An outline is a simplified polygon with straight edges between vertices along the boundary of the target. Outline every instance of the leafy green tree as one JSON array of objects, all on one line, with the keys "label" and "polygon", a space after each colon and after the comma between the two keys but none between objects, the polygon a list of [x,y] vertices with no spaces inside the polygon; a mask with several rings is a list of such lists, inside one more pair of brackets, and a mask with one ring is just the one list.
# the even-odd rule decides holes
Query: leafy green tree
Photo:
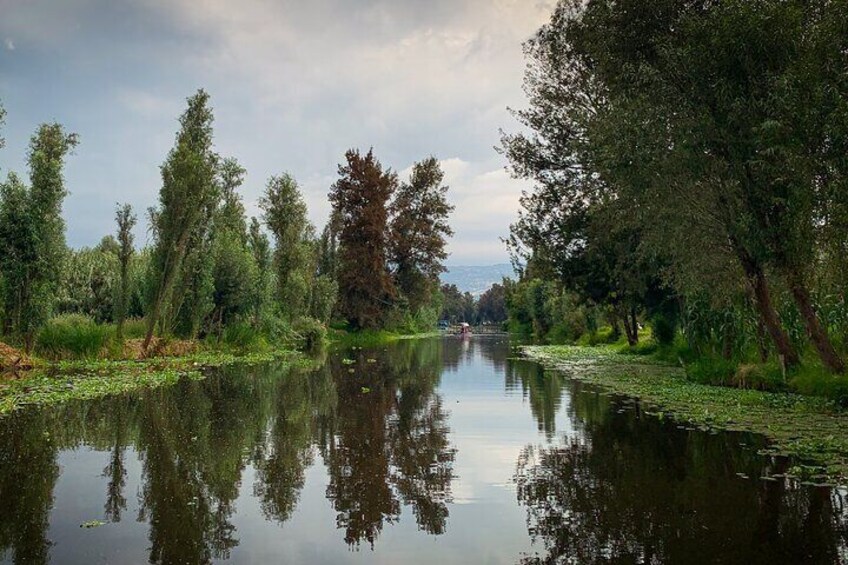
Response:
[{"label": "leafy green tree", "polygon": [[171,299],[175,285],[183,272],[183,265],[192,237],[197,231],[198,225],[215,203],[217,195],[216,177],[218,157],[213,150],[212,112],[209,106],[209,96],[204,90],[200,90],[188,100],[188,108],[180,118],[181,130],[177,135],[175,147],[171,151],[162,167],[163,184],[160,193],[160,207],[152,217],[153,229],[156,240],[153,265],[154,278],[156,282],[147,318],[147,330],[144,342],[144,350],[149,347],[157,323],[162,324],[163,308]]},{"label": "leafy green tree", "polygon": [[447,258],[446,239],[454,234],[448,223],[448,218],[454,207],[447,202],[448,187],[443,184],[444,174],[437,159],[433,156],[414,164],[409,182],[400,184],[390,208],[391,220],[389,228],[389,262],[394,268],[395,283],[401,295],[406,298],[411,311],[415,312],[430,301],[439,284],[439,275],[446,270],[442,262]]},{"label": "leafy green tree", "polygon": [[501,284],[495,283],[481,295],[477,303],[477,309],[480,320],[493,323],[500,323],[507,320],[506,304],[505,302],[506,296],[505,287]]},{"label": "leafy green tree", "polygon": [[462,293],[455,284],[446,285],[441,285],[442,305],[441,319],[446,320],[452,323],[474,323],[476,316],[476,306],[474,298],[469,292]]},{"label": "leafy green tree", "polygon": [[339,228],[338,272],[340,311],[354,328],[378,328],[384,323],[395,299],[395,289],[386,264],[387,251],[388,203],[397,186],[397,176],[390,170],[384,170],[371,149],[364,157],[358,150],[349,150],[346,154],[346,164],[339,165],[339,178],[331,188],[329,196]]},{"label": "leafy green tree", "polygon": [[250,237],[248,233],[245,210],[238,189],[243,182],[245,171],[235,159],[229,158],[222,162],[219,177],[221,192],[221,201],[212,221],[212,279],[214,284],[212,323],[218,330],[238,317],[250,313],[253,305],[254,298],[252,294],[256,291],[257,265],[249,244]]},{"label": "leafy green tree", "polygon": [[78,135],[67,133],[59,123],[41,125],[31,139],[28,157],[31,187],[27,188],[16,175],[11,174],[0,190],[2,197],[0,205],[0,267],[5,284],[6,332],[22,336],[26,350],[31,348],[36,331],[49,317],[52,312],[59,283],[63,257],[65,253],[64,222],[61,216],[62,204],[67,193],[62,173],[65,157],[78,143]]},{"label": "leafy green tree", "polygon": [[61,278],[57,291],[56,312],[61,314],[72,313],[85,315],[100,323],[112,321],[117,311],[116,301],[118,297],[120,286],[120,268],[118,255],[111,250],[100,245],[94,248],[84,248],[77,250],[67,250],[63,262]]},{"label": "leafy green tree", "polygon": [[264,195],[260,200],[260,207],[263,211],[263,220],[274,237],[276,245],[274,259],[278,289],[278,302],[283,313],[292,320],[308,311],[311,276],[309,272],[311,263],[310,253],[312,228],[307,219],[307,209],[295,179],[287,174],[269,178]]},{"label": "leafy green tree", "polygon": [[266,234],[262,232],[260,222],[254,216],[251,220],[248,236],[248,247],[253,256],[257,271],[257,275],[255,279],[255,287],[251,304],[254,325],[259,326],[265,314],[266,307],[271,303],[270,297],[272,278],[272,256],[270,242]]},{"label": "leafy green tree", "polygon": [[134,238],[132,231],[137,222],[137,218],[129,204],[124,204],[116,209],[117,237],[119,244],[118,256],[120,268],[120,286],[117,296],[115,317],[117,325],[117,337],[119,341],[123,338],[123,328],[128,309],[130,297],[130,264],[134,251]]}]

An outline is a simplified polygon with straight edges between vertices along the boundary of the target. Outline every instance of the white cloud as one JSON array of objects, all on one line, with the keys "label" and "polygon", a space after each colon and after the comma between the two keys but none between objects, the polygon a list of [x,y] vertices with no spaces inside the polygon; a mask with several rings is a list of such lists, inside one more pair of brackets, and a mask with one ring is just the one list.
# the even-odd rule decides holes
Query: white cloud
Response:
[{"label": "white cloud", "polygon": [[16,50],[16,46],[12,38],[6,38],[4,43],[7,50],[12,51]]}]

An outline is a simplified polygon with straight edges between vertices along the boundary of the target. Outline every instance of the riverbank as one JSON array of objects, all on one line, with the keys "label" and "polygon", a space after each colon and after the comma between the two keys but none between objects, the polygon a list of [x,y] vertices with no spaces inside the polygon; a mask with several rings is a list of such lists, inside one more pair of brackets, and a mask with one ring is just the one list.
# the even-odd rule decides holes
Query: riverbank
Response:
[{"label": "riverbank", "polygon": [[410,334],[394,332],[386,330],[372,330],[350,331],[342,329],[331,329],[328,333],[328,338],[332,344],[344,347],[376,347],[402,340],[417,339],[436,337],[443,335],[442,332],[436,331],[430,332],[408,333]]},{"label": "riverbank", "polygon": [[311,364],[310,360],[299,352],[281,349],[240,354],[228,352],[206,350],[175,357],[157,357],[135,360],[62,361],[53,363],[42,360],[35,360],[33,369],[19,373],[7,373],[0,377],[0,416],[28,406],[42,406],[60,403],[74,399],[91,399],[134,391],[139,389],[165,386],[176,383],[180,378],[203,379],[204,370],[234,364],[252,364],[276,361],[287,364]]},{"label": "riverbank", "polygon": [[555,369],[570,378],[596,385],[616,393],[640,399],[651,411],[661,417],[668,415],[685,424],[705,429],[753,432],[765,436],[771,444],[768,453],[793,457],[796,461],[792,474],[804,480],[817,483],[848,483],[848,413],[840,409],[834,402],[824,398],[699,384],[688,380],[682,368],[646,357],[623,354],[614,347],[550,346],[526,346],[521,349],[524,355],[550,369]]}]

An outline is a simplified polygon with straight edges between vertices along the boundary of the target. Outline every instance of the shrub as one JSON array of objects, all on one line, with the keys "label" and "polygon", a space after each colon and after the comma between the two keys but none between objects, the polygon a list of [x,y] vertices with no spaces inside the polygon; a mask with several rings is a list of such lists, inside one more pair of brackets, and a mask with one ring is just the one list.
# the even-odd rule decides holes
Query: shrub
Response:
[{"label": "shrub", "polygon": [[826,397],[844,408],[848,408],[848,375],[833,375],[821,367],[811,366],[802,366],[793,371],[788,380],[792,389],[801,394]]},{"label": "shrub", "polygon": [[146,332],[146,324],[144,318],[131,318],[124,321],[123,336],[126,339],[139,339],[144,337]]},{"label": "shrub", "polygon": [[326,340],[326,328],[317,320],[307,317],[301,317],[294,321],[292,328],[298,340],[299,347],[305,351],[316,351],[322,348]]},{"label": "shrub", "polygon": [[697,383],[724,386],[733,386],[736,369],[736,362],[720,358],[710,357],[705,357],[699,359],[686,367],[686,375],[689,380]]},{"label": "shrub", "polygon": [[36,340],[36,349],[38,354],[44,357],[55,360],[64,359],[89,359],[96,358],[107,343],[114,332],[113,326],[99,325],[90,317],[78,314],[66,314],[51,319],[42,329],[39,333]]},{"label": "shrub", "polygon": [[652,319],[652,333],[655,341],[661,346],[670,345],[674,342],[676,331],[676,325],[668,315],[658,314]]},{"label": "shrub", "polygon": [[779,391],[786,388],[782,373],[777,365],[747,364],[741,364],[733,375],[732,384],[738,388],[747,389],[752,389],[766,391]]},{"label": "shrub", "polygon": [[221,335],[221,342],[227,346],[243,351],[255,349],[260,349],[267,346],[261,331],[255,328],[251,324],[244,322],[237,322],[227,325],[224,329]]}]

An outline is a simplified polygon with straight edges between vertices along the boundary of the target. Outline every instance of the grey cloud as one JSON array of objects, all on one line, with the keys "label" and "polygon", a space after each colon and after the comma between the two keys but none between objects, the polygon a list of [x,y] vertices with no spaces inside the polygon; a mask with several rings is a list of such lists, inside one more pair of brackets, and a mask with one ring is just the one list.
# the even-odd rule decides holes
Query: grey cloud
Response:
[{"label": "grey cloud", "polygon": [[27,138],[39,122],[57,118],[82,135],[82,144],[69,164],[67,178],[72,193],[66,204],[70,243],[91,245],[111,229],[113,202],[128,200],[141,211],[155,202],[159,184],[158,167],[171,144],[185,97],[201,86],[211,91],[216,112],[216,140],[220,152],[239,158],[249,171],[244,197],[251,211],[269,175],[288,170],[301,180],[315,223],[323,222],[327,212],[326,192],[347,147],[373,147],[383,163],[401,171],[428,154],[468,164],[465,172],[450,179],[458,224],[451,263],[502,261],[506,255],[497,237],[505,235],[523,185],[506,177],[501,158],[493,153],[499,127],[515,127],[505,107],[523,105],[521,82],[524,64],[520,44],[548,18],[552,3],[521,0],[347,1],[341,0],[289,1],[243,0],[236,5],[226,0],[145,0],[141,2],[84,0],[14,2],[0,0],[0,37],[14,37],[28,49],[19,49],[0,79],[0,97],[9,112],[6,149],[0,153],[0,169],[21,168]]}]

